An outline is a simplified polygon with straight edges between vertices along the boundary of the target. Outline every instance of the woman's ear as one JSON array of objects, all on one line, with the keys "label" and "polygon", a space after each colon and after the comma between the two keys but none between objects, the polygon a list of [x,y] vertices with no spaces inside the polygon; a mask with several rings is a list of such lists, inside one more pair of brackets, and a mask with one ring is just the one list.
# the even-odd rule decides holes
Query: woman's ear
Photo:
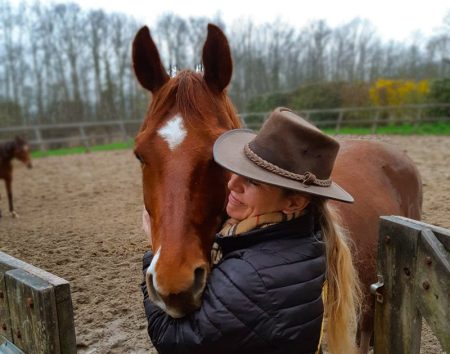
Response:
[{"label": "woman's ear", "polygon": [[307,207],[310,202],[310,198],[304,195],[299,193],[294,193],[296,194],[292,194],[287,197],[287,202],[285,208],[281,209],[284,214],[292,214],[296,212],[299,212],[303,210]]}]

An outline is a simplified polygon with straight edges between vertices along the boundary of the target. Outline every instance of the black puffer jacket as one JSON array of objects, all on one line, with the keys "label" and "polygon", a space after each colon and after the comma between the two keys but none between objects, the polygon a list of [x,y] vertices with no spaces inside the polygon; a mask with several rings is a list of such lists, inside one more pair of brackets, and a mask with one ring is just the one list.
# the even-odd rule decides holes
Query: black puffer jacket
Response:
[{"label": "black puffer jacket", "polygon": [[[142,286],[145,310],[148,320],[148,332],[153,343],[159,353],[168,354],[182,353],[203,354],[238,353],[253,354],[264,354],[315,353],[318,347],[323,315],[322,290],[326,269],[325,248],[320,239],[320,231],[314,232],[314,222],[311,212],[298,219],[251,231],[236,237],[217,237],[217,241],[221,246],[225,257],[211,272],[203,297],[202,307],[192,314],[180,319],[173,319],[149,301],[144,282]],[[144,272],[150,263],[152,256],[148,252],[144,258]]]}]

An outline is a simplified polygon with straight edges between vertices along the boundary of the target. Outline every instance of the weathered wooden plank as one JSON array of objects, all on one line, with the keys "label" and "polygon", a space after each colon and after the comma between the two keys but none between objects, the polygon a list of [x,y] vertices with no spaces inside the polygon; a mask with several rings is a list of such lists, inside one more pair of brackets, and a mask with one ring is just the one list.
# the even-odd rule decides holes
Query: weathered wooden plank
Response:
[{"label": "weathered wooden plank", "polygon": [[7,293],[4,274],[5,272],[0,269],[0,339],[3,335],[4,338],[11,340],[12,336],[10,318]]},{"label": "weathered wooden plank", "polygon": [[5,253],[0,251],[0,272],[3,268],[6,271],[13,269],[21,269],[25,270],[30,273],[35,275],[55,286],[58,286],[62,284],[66,284],[67,282],[66,280],[44,270],[27,263],[11,256]]},{"label": "weathered wooden plank", "polygon": [[5,280],[8,296],[11,319],[11,323],[13,330],[13,343],[27,353],[46,354],[56,354],[60,353],[56,303],[54,288],[51,284],[44,280],[21,269],[14,269],[5,273]]},{"label": "weathered wooden plank", "polygon": [[416,296],[417,305],[422,315],[427,321],[430,327],[440,342],[442,347],[445,352],[450,353],[450,302],[449,298],[450,294],[450,253],[446,251],[442,244],[438,240],[430,229],[423,229],[418,246],[416,286],[417,291]]},{"label": "weathered wooden plank", "polygon": [[421,316],[414,303],[414,278],[416,263],[417,245],[420,233],[420,227],[416,226],[410,227],[409,223],[395,217],[382,217],[380,224],[380,234],[378,250],[377,272],[384,277],[383,302],[376,302],[375,321],[374,350],[375,354],[418,354],[420,350]]},{"label": "weathered wooden plank", "polygon": [[409,227],[424,229],[425,228],[431,229],[435,236],[447,251],[450,252],[450,230],[448,229],[433,225],[427,224],[423,222],[406,218],[407,217],[396,216],[396,218],[403,221]]},{"label": "weathered wooden plank", "polygon": [[22,269],[38,277],[52,285],[54,290],[60,338],[59,338],[61,354],[76,354],[76,341],[73,308],[70,289],[70,285],[66,280],[20,260],[6,254],[0,251],[0,274],[13,269]]},{"label": "weathered wooden plank", "polygon": [[[76,340],[74,319],[73,306],[70,294],[70,289],[69,284],[64,288],[68,291],[69,296],[64,297],[64,301],[58,301],[58,296],[55,292],[56,301],[58,322],[59,328],[59,334],[60,350],[61,354],[76,354]],[[60,289],[59,293],[61,296],[62,289]]]}]

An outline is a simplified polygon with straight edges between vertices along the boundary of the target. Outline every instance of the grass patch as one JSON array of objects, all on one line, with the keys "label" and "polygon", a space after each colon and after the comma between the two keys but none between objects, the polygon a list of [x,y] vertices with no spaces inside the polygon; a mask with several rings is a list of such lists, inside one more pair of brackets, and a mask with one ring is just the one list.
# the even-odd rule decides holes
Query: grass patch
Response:
[{"label": "grass patch", "polygon": [[[443,122],[441,123],[426,123],[416,126],[409,124],[395,124],[384,126],[378,127],[375,134],[390,135],[450,135],[450,123]],[[337,134],[360,135],[364,135],[373,134],[371,127],[364,128],[362,127],[342,127],[338,133],[335,129],[324,129],[325,132],[329,134]]]},{"label": "grass patch", "polygon": [[[450,135],[450,123],[446,122],[440,123],[426,123],[416,126],[409,124],[395,124],[378,127],[375,134],[392,135]],[[33,158],[52,156],[61,156],[75,154],[82,154],[87,152],[104,151],[128,149],[132,148],[135,145],[133,139],[125,142],[119,142],[93,146],[88,149],[84,147],[80,147],[64,148],[45,151],[35,151],[31,154]],[[324,129],[322,130],[329,134],[358,135],[366,135],[373,134],[371,127],[342,127],[338,133],[335,129]]]},{"label": "grass patch", "polygon": [[81,146],[77,147],[66,148],[56,149],[44,151],[35,151],[31,153],[33,158],[37,158],[51,156],[62,156],[76,154],[83,154],[89,152],[118,150],[127,149],[131,148],[134,144],[134,140],[130,140],[125,142],[117,142],[108,144],[98,145],[87,148]]}]

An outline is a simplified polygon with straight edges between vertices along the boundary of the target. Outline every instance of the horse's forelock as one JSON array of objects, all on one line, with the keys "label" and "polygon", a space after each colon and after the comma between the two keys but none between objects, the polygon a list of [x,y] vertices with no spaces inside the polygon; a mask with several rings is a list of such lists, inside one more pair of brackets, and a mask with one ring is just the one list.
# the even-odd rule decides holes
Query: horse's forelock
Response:
[{"label": "horse's forelock", "polygon": [[[225,93],[214,95],[209,91],[203,79],[202,74],[188,70],[182,70],[178,75],[167,82],[154,97],[154,99],[149,110],[147,120],[153,120],[152,128],[155,126],[171,112],[175,111],[183,116],[187,124],[196,125],[202,124],[208,130],[212,127],[211,122],[207,121],[213,114],[218,120],[223,113],[228,116],[226,120],[224,119],[228,129],[240,127],[240,123],[232,105]],[[150,125],[148,121],[144,123],[144,129]],[[229,126],[229,116],[232,121],[232,126]],[[222,111],[214,112],[218,107]]]}]

